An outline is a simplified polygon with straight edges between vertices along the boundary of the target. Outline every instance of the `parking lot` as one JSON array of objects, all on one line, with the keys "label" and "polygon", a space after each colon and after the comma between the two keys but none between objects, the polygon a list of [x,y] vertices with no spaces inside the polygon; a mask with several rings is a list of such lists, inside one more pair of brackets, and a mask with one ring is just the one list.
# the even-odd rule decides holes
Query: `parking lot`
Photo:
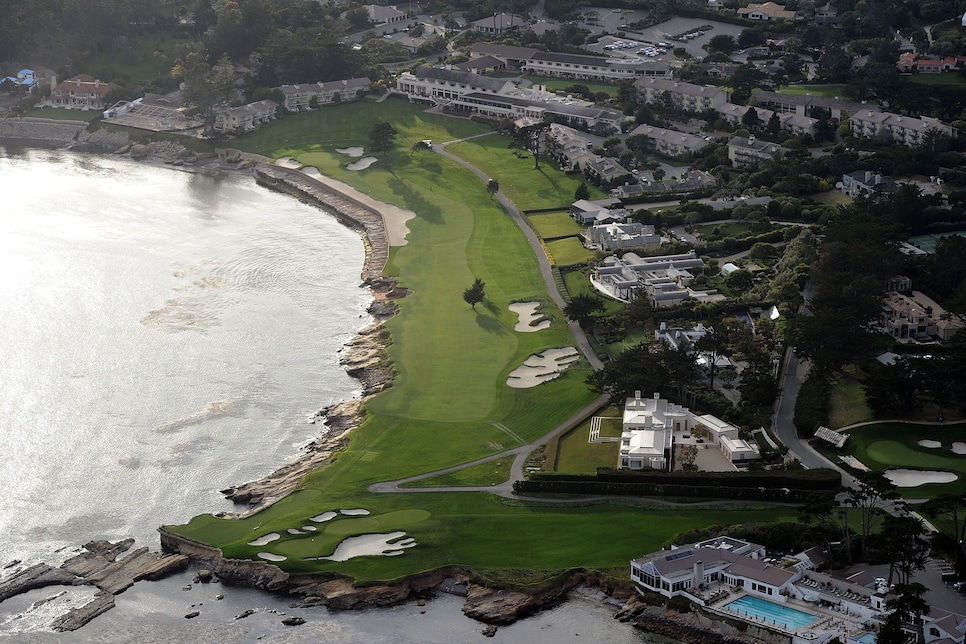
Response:
[{"label": "parking lot", "polygon": [[[707,53],[703,48],[713,36],[721,34],[731,35],[736,38],[744,30],[741,26],[701,19],[687,18],[675,18],[646,29],[639,34],[627,32],[628,39],[639,36],[638,39],[650,42],[666,41],[674,47],[683,47],[694,57],[700,59],[705,57]],[[683,34],[692,33],[702,29],[704,34],[685,41],[671,39]]]}]

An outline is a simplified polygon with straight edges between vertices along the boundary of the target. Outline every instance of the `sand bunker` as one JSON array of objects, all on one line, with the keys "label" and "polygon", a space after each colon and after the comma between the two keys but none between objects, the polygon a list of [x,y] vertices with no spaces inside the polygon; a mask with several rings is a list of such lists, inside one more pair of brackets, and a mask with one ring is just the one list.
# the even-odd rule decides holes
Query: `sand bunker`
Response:
[{"label": "sand bunker", "polygon": [[966,454],[966,443],[960,442],[954,442],[951,447],[952,451],[957,454]]},{"label": "sand bunker", "polygon": [[367,534],[347,538],[340,543],[333,554],[327,557],[314,557],[308,559],[319,560],[344,561],[361,556],[398,556],[403,554],[403,550],[417,545],[413,538],[403,538],[406,534],[403,530],[390,533],[382,534]]},{"label": "sand bunker", "polygon": [[275,160],[275,165],[286,168],[293,169],[298,169],[302,167],[301,163],[295,160],[290,157],[286,156]]},{"label": "sand bunker", "polygon": [[375,157],[365,157],[349,164],[345,167],[349,170],[354,171],[358,171],[366,169],[379,160]]},{"label": "sand bunker", "polygon": [[957,475],[951,472],[935,471],[923,471],[902,469],[885,470],[884,475],[898,487],[914,487],[929,483],[949,483],[958,479]]},{"label": "sand bunker", "polygon": [[336,191],[380,213],[386,226],[389,245],[393,247],[407,245],[406,236],[410,233],[406,222],[416,216],[414,212],[383,202],[376,200],[369,196],[344,183],[321,174],[317,168],[309,166],[301,169],[303,174]]},{"label": "sand bunker", "polygon": [[370,514],[370,511],[363,509],[341,509],[340,513],[347,516],[366,516]]},{"label": "sand bunker", "polygon": [[545,316],[536,314],[539,302],[522,302],[509,304],[509,310],[519,315],[519,319],[513,330],[519,332],[533,332],[548,328],[550,327],[551,323],[549,319],[540,319]]},{"label": "sand bunker", "polygon": [[313,522],[320,523],[329,521],[337,516],[337,513],[333,511],[329,511],[310,518],[309,520]]},{"label": "sand bunker", "polygon": [[306,531],[313,532],[317,531],[317,527],[310,525],[305,525],[307,526],[302,526],[302,530]]},{"label": "sand bunker", "polygon": [[247,543],[248,545],[257,547],[266,545],[272,542],[281,538],[281,534],[273,532],[263,536],[255,540]]},{"label": "sand bunker", "polygon": [[350,157],[355,158],[361,157],[364,153],[364,147],[350,147],[348,148],[337,148],[336,152],[346,155]]},{"label": "sand bunker", "polygon": [[933,449],[942,447],[942,443],[939,441],[924,439],[917,441],[917,444],[922,447]]},{"label": "sand bunker", "polygon": [[284,561],[288,558],[287,557],[267,552],[261,552],[257,553],[259,557],[269,561],[277,562]]},{"label": "sand bunker", "polygon": [[293,528],[288,528],[287,531],[289,534],[296,535],[305,534],[305,532],[299,529]]},{"label": "sand bunker", "polygon": [[536,386],[542,383],[556,378],[573,362],[579,359],[579,352],[573,347],[547,349],[541,353],[533,354],[519,367],[510,373],[507,379],[507,385],[514,388],[528,388]]}]

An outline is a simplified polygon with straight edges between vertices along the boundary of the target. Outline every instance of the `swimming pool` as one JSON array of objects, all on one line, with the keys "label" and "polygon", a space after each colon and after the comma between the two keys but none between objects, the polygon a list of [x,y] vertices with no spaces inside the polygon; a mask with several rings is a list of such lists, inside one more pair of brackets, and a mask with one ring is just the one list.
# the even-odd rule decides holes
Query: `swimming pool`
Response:
[{"label": "swimming pool", "polygon": [[755,597],[746,595],[726,605],[725,608],[740,614],[762,620],[791,630],[795,630],[808,625],[817,620],[816,616]]},{"label": "swimming pool", "polygon": [[876,635],[872,633],[866,633],[859,637],[854,637],[850,638],[850,642],[857,642],[863,644],[875,644],[876,640]]}]

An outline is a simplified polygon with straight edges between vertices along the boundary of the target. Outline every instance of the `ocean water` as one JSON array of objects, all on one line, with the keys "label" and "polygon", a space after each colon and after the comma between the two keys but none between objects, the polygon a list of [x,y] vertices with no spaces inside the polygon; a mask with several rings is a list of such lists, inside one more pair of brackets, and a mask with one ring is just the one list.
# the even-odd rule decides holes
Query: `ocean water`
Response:
[{"label": "ocean water", "polygon": [[[90,539],[136,538],[136,545],[158,549],[157,526],[182,522],[199,513],[234,509],[218,490],[268,474],[294,457],[322,428],[307,421],[320,407],[359,395],[359,385],[338,366],[338,349],[368,322],[369,293],[358,285],[365,251],[358,235],[317,209],[259,187],[249,176],[191,172],[84,153],[0,147],[0,292],[3,298],[0,332],[0,567],[17,559],[23,563],[0,571],[0,577],[39,560],[57,565]],[[49,620],[93,596],[91,588],[42,588],[0,604],[0,639],[21,642],[184,642],[193,641],[454,642],[480,639],[481,624],[461,616],[461,599],[444,595],[420,609],[414,604],[359,613],[330,613],[324,608],[290,610],[287,598],[242,588],[192,585],[190,571],[158,582],[142,582],[116,598],[117,606],[74,634],[51,633]],[[654,640],[610,619],[613,610],[592,598],[580,598],[501,631],[493,641],[559,642],[564,641],[633,642]],[[293,628],[279,624],[285,612],[306,617],[307,625]],[[240,621],[233,618],[251,607],[258,612]],[[187,621],[183,615],[195,609],[200,617]]]}]

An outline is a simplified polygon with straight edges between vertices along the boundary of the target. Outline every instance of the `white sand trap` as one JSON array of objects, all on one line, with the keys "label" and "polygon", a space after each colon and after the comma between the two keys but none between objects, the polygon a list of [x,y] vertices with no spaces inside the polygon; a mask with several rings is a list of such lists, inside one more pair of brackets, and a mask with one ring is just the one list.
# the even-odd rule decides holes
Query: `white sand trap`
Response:
[{"label": "white sand trap", "polygon": [[306,531],[313,532],[317,531],[317,527],[310,525],[305,525],[307,526],[302,526],[302,530]]},{"label": "white sand trap", "polygon": [[275,160],[275,165],[291,169],[298,169],[302,167],[301,163],[295,160],[290,157],[286,156]]},{"label": "white sand trap", "polygon": [[308,166],[302,168],[301,172],[326,186],[355,200],[373,209],[381,214],[387,231],[388,242],[391,247],[405,246],[407,242],[406,237],[410,231],[406,223],[417,215],[413,212],[375,199],[342,182],[323,175],[314,167]]},{"label": "white sand trap", "polygon": [[929,483],[949,483],[958,479],[957,475],[951,472],[935,471],[923,471],[902,469],[885,470],[884,475],[898,487],[914,487]]},{"label": "white sand trap", "polygon": [[342,561],[361,556],[397,556],[403,554],[403,549],[410,548],[417,544],[413,538],[403,538],[406,534],[403,530],[390,533],[382,534],[367,534],[347,538],[340,543],[333,554],[327,557],[315,557],[309,559],[338,561]]},{"label": "white sand trap", "polygon": [[925,448],[934,449],[942,447],[942,443],[939,441],[924,439],[917,441],[918,445]]},{"label": "white sand trap", "polygon": [[379,160],[375,157],[365,157],[363,158],[351,163],[346,166],[347,169],[353,171],[360,171],[366,169]]},{"label": "white sand trap", "polygon": [[960,442],[954,442],[951,447],[952,451],[957,454],[966,454],[966,443]]},{"label": "white sand trap", "polygon": [[266,545],[272,542],[281,538],[281,535],[278,533],[270,533],[248,543],[248,545],[257,547]]},{"label": "white sand trap", "polygon": [[334,518],[338,515],[335,511],[329,511],[310,518],[309,520],[313,522],[320,523],[329,521]]},{"label": "white sand trap", "polygon": [[549,319],[541,319],[544,315],[539,315],[535,312],[539,305],[539,302],[523,302],[509,304],[510,311],[515,313],[520,317],[513,330],[519,332],[533,332],[548,328],[550,327],[551,323]]},{"label": "white sand trap", "polygon": [[579,352],[573,347],[565,347],[548,349],[540,353],[529,356],[523,365],[511,372],[507,379],[507,385],[514,388],[528,388],[536,386],[542,383],[556,378],[573,362],[579,359]]},{"label": "white sand trap", "polygon": [[299,529],[294,528],[290,528],[286,530],[289,534],[296,535],[305,534],[305,532]]},{"label": "white sand trap", "polygon": [[347,516],[366,516],[370,514],[370,511],[363,509],[341,509],[340,513]]},{"label": "white sand trap", "polygon": [[353,158],[357,158],[361,157],[364,153],[364,147],[350,147],[348,148],[337,148],[336,152],[346,155]]},{"label": "white sand trap", "polygon": [[288,558],[287,557],[267,552],[261,552],[257,553],[259,557],[269,561],[277,562],[284,561]]}]

